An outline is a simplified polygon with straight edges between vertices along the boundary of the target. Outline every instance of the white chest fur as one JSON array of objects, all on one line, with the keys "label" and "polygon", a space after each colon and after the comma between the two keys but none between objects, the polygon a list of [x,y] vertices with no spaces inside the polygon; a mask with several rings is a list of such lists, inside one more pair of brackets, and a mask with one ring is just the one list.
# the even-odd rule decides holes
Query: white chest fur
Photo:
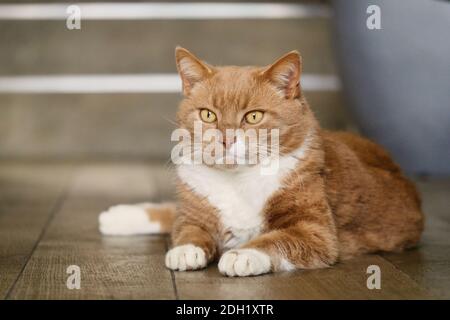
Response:
[{"label": "white chest fur", "polygon": [[279,169],[268,175],[262,175],[260,166],[247,167],[236,171],[221,170],[202,165],[193,165],[183,164],[178,166],[178,175],[181,180],[192,188],[196,193],[207,198],[211,205],[218,209],[221,221],[225,231],[230,232],[232,236],[224,240],[223,247],[227,249],[235,247],[251,239],[260,233],[264,220],[262,213],[265,204],[274,192],[280,188],[283,179],[296,165],[299,159],[304,157],[307,147],[305,144],[290,155],[279,158]]}]

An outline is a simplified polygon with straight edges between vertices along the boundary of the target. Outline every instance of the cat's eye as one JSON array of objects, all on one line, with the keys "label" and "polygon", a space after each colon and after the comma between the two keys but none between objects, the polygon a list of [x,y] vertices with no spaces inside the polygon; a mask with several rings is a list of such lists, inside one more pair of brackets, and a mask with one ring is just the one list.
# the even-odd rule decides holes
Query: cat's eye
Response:
[{"label": "cat's eye", "polygon": [[251,111],[245,115],[245,121],[251,124],[256,124],[260,122],[262,120],[264,113],[260,111]]},{"label": "cat's eye", "polygon": [[207,123],[211,123],[215,121],[216,121],[217,118],[215,113],[208,109],[202,109],[200,112],[200,116],[202,120],[203,121]]}]

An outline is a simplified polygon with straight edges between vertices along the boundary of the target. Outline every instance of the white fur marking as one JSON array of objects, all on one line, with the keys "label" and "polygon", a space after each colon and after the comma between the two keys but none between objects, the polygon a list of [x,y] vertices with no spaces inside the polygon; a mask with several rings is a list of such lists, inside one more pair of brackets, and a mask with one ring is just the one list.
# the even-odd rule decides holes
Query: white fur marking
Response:
[{"label": "white fur marking", "polygon": [[189,270],[194,270],[204,268],[207,264],[205,252],[201,248],[191,244],[188,244],[175,247],[168,251],[166,255],[165,261],[166,267],[172,270],[184,271]]},{"label": "white fur marking", "polygon": [[129,205],[120,205],[114,206],[101,213],[99,217],[100,232],[105,235],[123,235],[146,234],[159,233],[161,230],[160,224],[150,222],[146,209],[151,208],[159,208],[158,204],[143,203],[145,204]]},{"label": "white fur marking", "polygon": [[234,248],[250,240],[259,234],[263,223],[262,211],[267,200],[280,188],[283,178],[297,165],[298,161],[304,158],[309,147],[311,134],[309,134],[302,146],[290,154],[279,159],[279,168],[274,174],[266,175],[261,174],[261,165],[250,166],[244,166],[235,170],[222,170],[204,165],[182,164],[178,166],[178,175],[182,181],[188,185],[200,195],[207,198],[211,205],[218,209],[224,229],[230,231],[234,237],[222,245],[227,249]]},{"label": "white fur marking", "polygon": [[279,269],[281,271],[292,271],[296,269],[296,268],[291,262],[284,258],[282,258],[280,262]]},{"label": "white fur marking", "polygon": [[224,253],[221,258],[218,265],[219,271],[223,274],[229,276],[246,276],[257,275],[266,273],[270,272],[271,268],[271,263],[270,256],[263,252],[255,249],[234,249],[236,250],[231,250]]}]

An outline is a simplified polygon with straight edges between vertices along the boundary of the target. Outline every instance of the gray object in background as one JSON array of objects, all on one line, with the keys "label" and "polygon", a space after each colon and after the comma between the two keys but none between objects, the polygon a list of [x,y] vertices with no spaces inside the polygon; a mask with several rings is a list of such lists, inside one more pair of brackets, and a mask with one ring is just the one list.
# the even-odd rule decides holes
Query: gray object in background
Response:
[{"label": "gray object in background", "polygon": [[[408,173],[441,174],[450,174],[450,1],[416,0],[334,0],[336,42],[343,81],[344,89],[362,133],[384,145]],[[381,10],[381,30],[369,30],[366,26],[366,20],[371,15],[365,12],[369,5],[378,5]]]}]

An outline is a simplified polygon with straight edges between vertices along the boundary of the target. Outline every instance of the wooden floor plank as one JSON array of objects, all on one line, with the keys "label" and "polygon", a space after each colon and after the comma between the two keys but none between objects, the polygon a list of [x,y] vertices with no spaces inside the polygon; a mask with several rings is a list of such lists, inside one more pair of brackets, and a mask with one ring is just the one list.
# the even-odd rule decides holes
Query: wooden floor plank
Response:
[{"label": "wooden floor plank", "polygon": [[[406,275],[397,269],[384,259],[376,255],[371,255],[357,258],[352,260],[340,263],[329,269],[288,272],[247,278],[227,278],[218,273],[216,263],[204,271],[183,273],[175,272],[176,283],[180,299],[414,299],[430,297],[428,293],[420,287]],[[368,278],[367,269],[371,265],[378,265],[381,270],[381,290],[369,290],[366,283]]]},{"label": "wooden floor plank", "polygon": [[450,179],[418,180],[418,186],[421,192],[423,201],[423,207],[426,217],[426,227],[418,250],[413,250],[399,254],[385,254],[384,257],[401,270],[407,274],[420,285],[425,288],[438,298],[443,299],[450,299],[450,216],[449,212],[450,204]]},{"label": "wooden floor plank", "polygon": [[[72,167],[68,165],[0,165],[0,297],[4,297],[9,290],[11,299],[174,299],[178,297],[182,299],[391,299],[450,298],[450,219],[448,215],[450,204],[450,181],[420,181],[427,223],[423,239],[419,248],[401,254],[369,255],[340,263],[329,269],[276,274],[247,278],[227,278],[218,273],[216,263],[205,270],[194,272],[170,272],[164,268],[164,255],[167,249],[168,238],[163,236],[115,237],[102,237],[98,231],[98,213],[113,204],[147,201],[169,201],[173,199],[173,170],[166,166],[130,163],[114,164],[99,163],[86,165],[77,170],[66,199],[52,218],[52,210],[58,207],[58,200],[64,193],[64,186],[71,177]],[[69,265],[78,265],[81,269],[81,290],[69,290],[66,286],[67,275],[66,270]],[[381,290],[369,290],[366,285],[368,275],[366,271],[369,265],[378,265],[381,270]]]},{"label": "wooden floor plank", "polygon": [[[160,236],[118,237],[104,237],[98,231],[98,214],[109,206],[120,203],[130,203],[153,200],[157,186],[151,183],[151,172],[146,165],[90,165],[82,168],[76,177],[67,199],[52,221],[12,292],[11,299],[173,299],[175,295],[170,272],[164,268],[164,256],[166,249],[165,238]],[[69,265],[78,265],[81,271],[81,290],[69,290],[66,286],[67,277],[66,270]]]},{"label": "wooden floor plank", "polygon": [[59,200],[63,195],[71,174],[72,166],[60,166],[56,168],[51,165],[34,164],[36,165],[24,164],[1,163],[0,168],[0,286],[0,300],[5,298],[20,274],[28,260],[53,212],[56,208]]}]

